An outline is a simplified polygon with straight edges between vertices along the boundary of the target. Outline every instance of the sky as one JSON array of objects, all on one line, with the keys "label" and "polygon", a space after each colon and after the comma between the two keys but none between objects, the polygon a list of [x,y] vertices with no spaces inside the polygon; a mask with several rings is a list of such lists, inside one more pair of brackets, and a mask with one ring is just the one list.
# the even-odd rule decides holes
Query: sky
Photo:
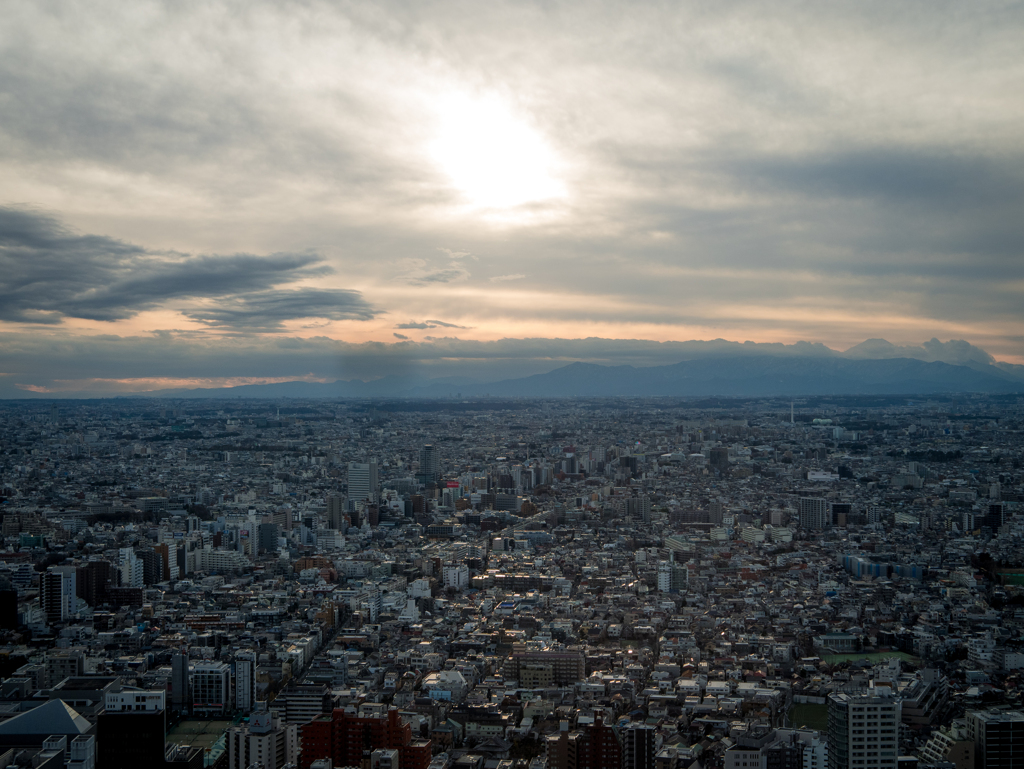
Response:
[{"label": "sky", "polygon": [[803,340],[843,350],[872,337],[915,346],[931,338],[966,340],[1003,361],[1024,364],[1024,4],[1007,2],[532,2],[61,2],[0,0],[0,398],[26,393],[115,392],[305,379],[321,381],[390,375],[491,377],[536,373],[573,361],[675,363],[673,342],[719,339],[790,344]]}]

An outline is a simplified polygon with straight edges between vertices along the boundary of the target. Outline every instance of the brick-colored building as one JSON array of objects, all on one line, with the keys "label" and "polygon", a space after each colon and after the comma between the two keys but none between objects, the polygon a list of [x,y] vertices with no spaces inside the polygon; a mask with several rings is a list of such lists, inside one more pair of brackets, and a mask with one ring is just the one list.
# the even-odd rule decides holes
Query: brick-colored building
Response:
[{"label": "brick-colored building", "polygon": [[332,713],[318,716],[301,728],[301,769],[308,769],[313,762],[322,758],[331,758],[335,766],[363,766],[363,759],[378,749],[395,749],[399,751],[401,769],[427,769],[431,759],[431,744],[429,740],[412,740],[411,725],[402,722],[397,709],[392,708],[384,715],[359,715],[343,709],[335,709]]}]

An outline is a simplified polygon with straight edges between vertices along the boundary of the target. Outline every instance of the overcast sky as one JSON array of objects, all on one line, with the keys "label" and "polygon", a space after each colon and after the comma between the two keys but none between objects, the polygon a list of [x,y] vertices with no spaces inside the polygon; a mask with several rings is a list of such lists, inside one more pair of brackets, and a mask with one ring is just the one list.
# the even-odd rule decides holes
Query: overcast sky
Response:
[{"label": "overcast sky", "polygon": [[531,374],[571,360],[672,363],[672,345],[641,345],[651,355],[624,356],[622,345],[560,341],[579,339],[811,341],[842,350],[873,336],[916,345],[932,337],[969,340],[1004,361],[1024,362],[1024,5],[993,2],[710,3],[204,2],[72,3],[0,0],[0,396],[25,391],[118,390],[289,379],[364,378],[399,372],[486,375],[486,360]]}]

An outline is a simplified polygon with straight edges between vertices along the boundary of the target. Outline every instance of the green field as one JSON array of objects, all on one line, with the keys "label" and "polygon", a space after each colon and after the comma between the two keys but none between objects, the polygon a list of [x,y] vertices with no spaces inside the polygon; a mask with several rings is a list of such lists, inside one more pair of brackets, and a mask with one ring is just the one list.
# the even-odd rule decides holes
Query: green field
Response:
[{"label": "green field", "polygon": [[895,650],[891,651],[866,653],[830,654],[822,654],[821,658],[829,664],[838,664],[842,662],[851,662],[865,659],[872,663],[883,662],[888,659],[895,657],[905,662],[911,663],[916,665],[920,663],[920,659],[905,652]]},{"label": "green field", "polygon": [[790,727],[795,728],[803,726],[822,732],[827,732],[828,728],[827,717],[827,704],[817,704],[797,703],[790,709],[788,723]]}]

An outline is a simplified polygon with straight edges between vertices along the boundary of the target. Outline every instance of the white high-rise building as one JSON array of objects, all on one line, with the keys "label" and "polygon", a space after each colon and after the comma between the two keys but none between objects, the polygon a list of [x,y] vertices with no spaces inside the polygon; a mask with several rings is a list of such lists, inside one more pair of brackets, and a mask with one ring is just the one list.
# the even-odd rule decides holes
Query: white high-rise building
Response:
[{"label": "white high-rise building", "polygon": [[133,548],[128,548],[120,548],[119,552],[120,556],[120,562],[119,567],[121,579],[121,586],[126,587],[144,587],[144,566],[142,561],[138,559]]},{"label": "white high-rise building", "polygon": [[830,513],[827,502],[824,498],[812,497],[801,497],[798,501],[798,516],[799,524],[802,529],[825,529],[831,526]]},{"label": "white high-rise building", "polygon": [[255,708],[256,676],[257,658],[255,652],[241,652],[235,655],[235,676],[234,680],[235,686],[235,708],[243,713],[251,712]]},{"label": "white high-rise building", "polygon": [[896,769],[898,755],[898,736],[901,719],[901,704],[889,687],[876,687],[871,685],[866,695],[831,694],[828,700],[828,769]]},{"label": "white high-rise building", "polygon": [[443,567],[443,583],[446,588],[450,587],[456,590],[462,590],[468,588],[469,584],[469,567],[465,564],[452,564]]},{"label": "white high-rise building", "polygon": [[367,463],[348,463],[348,498],[350,503],[356,503],[369,501],[376,502],[378,495],[378,472],[376,460],[372,459]]},{"label": "white high-rise building", "polygon": [[268,769],[280,769],[289,763],[294,764],[298,759],[298,724],[281,724],[278,711],[268,712],[265,702],[260,702],[250,717],[248,727],[240,726],[232,727],[228,732],[228,769],[247,769],[251,766],[258,765]]}]

